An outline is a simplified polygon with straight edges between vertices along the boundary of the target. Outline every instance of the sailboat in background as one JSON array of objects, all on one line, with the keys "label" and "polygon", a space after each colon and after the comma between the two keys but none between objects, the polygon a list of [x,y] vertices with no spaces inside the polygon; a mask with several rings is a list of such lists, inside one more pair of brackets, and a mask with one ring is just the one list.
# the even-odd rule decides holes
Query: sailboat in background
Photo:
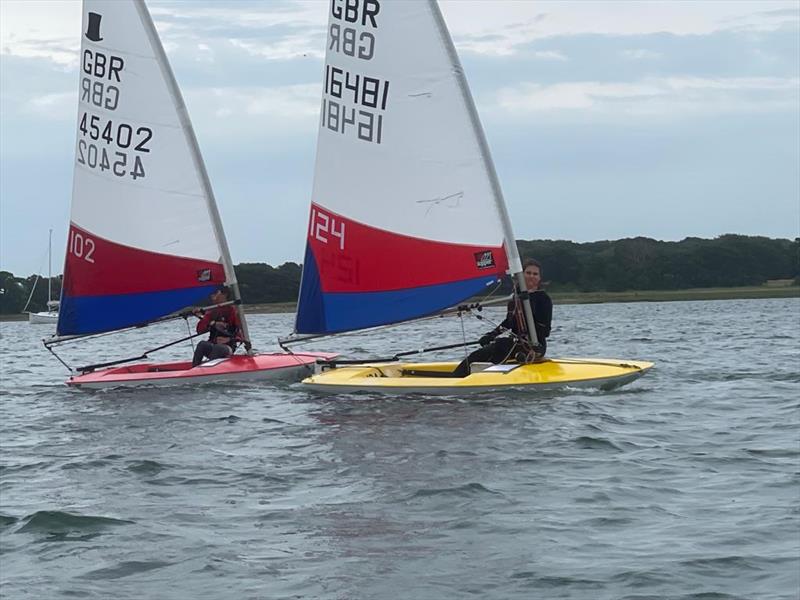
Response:
[{"label": "sailboat in background", "polygon": [[[59,316],[59,300],[52,300],[52,229],[49,230],[48,254],[48,299],[46,305],[48,310],[37,312],[28,312],[29,319],[29,323],[34,324],[56,324]],[[22,312],[26,312],[29,305],[32,299],[38,282],[40,278],[38,274],[31,290],[28,300]]]},{"label": "sailboat in background", "polygon": [[[516,280],[518,298],[526,288],[511,223],[479,119],[454,46],[435,0],[417,1],[372,0],[346,9],[334,2],[330,9],[321,116],[307,243],[295,332],[282,343],[396,323],[433,315],[492,289],[507,272]],[[347,361],[335,361],[328,370],[302,381],[307,387],[328,392],[346,391],[460,393],[523,387],[528,389],[584,385],[607,387],[622,385],[643,375],[653,363],[602,359],[562,359],[520,364],[482,365],[467,377],[450,376],[457,363],[405,363],[398,361],[343,366]],[[530,346],[538,344],[529,302],[523,301]]]},{"label": "sailboat in background", "polygon": [[84,0],[83,11],[78,125],[71,214],[57,334],[43,342],[52,352],[55,345],[83,337],[138,327],[177,317],[188,307],[199,304],[224,284],[230,288],[249,354],[210,361],[192,369],[190,361],[114,366],[147,357],[148,353],[184,340],[164,344],[137,357],[82,367],[66,383],[82,388],[148,384],[157,385],[225,380],[245,380],[295,377],[308,371],[318,357],[332,357],[326,353],[304,354],[252,354],[249,347],[249,334],[237,282],[216,202],[186,107],[144,0]]}]

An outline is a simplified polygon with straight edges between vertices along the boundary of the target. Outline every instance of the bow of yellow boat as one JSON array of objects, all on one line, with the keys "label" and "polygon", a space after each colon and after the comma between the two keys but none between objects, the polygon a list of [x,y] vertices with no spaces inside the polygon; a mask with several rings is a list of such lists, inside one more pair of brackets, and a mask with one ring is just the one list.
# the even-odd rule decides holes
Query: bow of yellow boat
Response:
[{"label": "bow of yellow boat", "polygon": [[457,393],[491,391],[512,388],[535,389],[549,389],[563,387],[594,387],[602,389],[610,389],[624,385],[638,378],[654,366],[652,362],[610,359],[560,358],[529,364],[482,365],[477,372],[461,378],[448,376],[456,367],[456,362],[424,363],[377,363],[342,366],[327,369],[302,381],[305,387],[330,393],[364,391],[391,393]]}]

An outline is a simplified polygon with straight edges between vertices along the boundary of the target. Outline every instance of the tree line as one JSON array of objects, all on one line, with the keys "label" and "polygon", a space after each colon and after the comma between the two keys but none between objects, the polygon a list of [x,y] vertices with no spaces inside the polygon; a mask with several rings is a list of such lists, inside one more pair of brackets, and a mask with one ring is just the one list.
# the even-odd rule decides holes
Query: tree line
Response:
[{"label": "tree line", "polygon": [[[728,234],[713,239],[687,238],[678,242],[666,242],[642,237],[584,243],[556,240],[517,241],[520,256],[535,258],[543,264],[543,277],[548,290],[556,292],[607,292],[657,290],[674,290],[704,287],[730,287],[760,285],[769,280],[794,279],[796,284],[800,283],[800,237],[793,240]],[[234,266],[243,298],[246,304],[255,304],[296,301],[303,267],[291,261],[276,267],[263,263],[244,263]],[[34,289],[28,311],[44,311],[47,299],[47,279],[33,275],[20,279],[8,271],[0,271],[0,314],[19,314]],[[54,299],[60,295],[61,276],[52,278]],[[391,261],[391,268],[398,269],[401,262]]]}]

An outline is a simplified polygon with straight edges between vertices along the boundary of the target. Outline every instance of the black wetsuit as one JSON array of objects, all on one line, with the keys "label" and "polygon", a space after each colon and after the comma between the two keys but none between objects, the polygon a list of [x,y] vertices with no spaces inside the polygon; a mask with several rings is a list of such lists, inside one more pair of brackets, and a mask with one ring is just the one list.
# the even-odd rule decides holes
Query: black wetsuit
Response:
[{"label": "black wetsuit", "polygon": [[[508,304],[506,317],[499,327],[481,338],[482,347],[474,351],[463,361],[459,364],[453,372],[453,377],[465,377],[470,373],[469,364],[475,362],[490,362],[498,364],[514,358],[518,352],[527,350],[518,339],[527,340],[527,328],[523,308],[520,303],[518,312],[516,301],[512,300]],[[539,290],[529,293],[529,300],[534,318],[534,322],[539,346],[533,350],[540,357],[546,353],[546,339],[550,336],[552,316],[552,301],[545,291]],[[510,330],[514,335],[507,337],[496,337],[506,330]]]}]

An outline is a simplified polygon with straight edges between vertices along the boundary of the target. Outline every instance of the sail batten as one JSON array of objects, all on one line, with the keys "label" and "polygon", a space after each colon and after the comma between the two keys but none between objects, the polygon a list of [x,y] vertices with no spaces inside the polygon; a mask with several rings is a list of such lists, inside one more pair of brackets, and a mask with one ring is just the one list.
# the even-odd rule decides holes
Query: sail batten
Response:
[{"label": "sail batten", "polygon": [[449,36],[439,28],[436,5],[427,2],[372,0],[356,5],[331,2],[312,202],[296,329],[302,335],[354,330],[413,319],[436,313],[481,292],[504,275],[509,267],[502,219],[496,208],[496,190],[484,154],[485,144],[461,85],[461,66],[448,50]]},{"label": "sail batten", "polygon": [[79,85],[79,101],[72,200],[58,331],[58,336],[91,334],[143,324],[199,302],[221,284],[235,284],[235,277],[212,191],[184,103],[147,8],[142,0],[84,0]]}]

